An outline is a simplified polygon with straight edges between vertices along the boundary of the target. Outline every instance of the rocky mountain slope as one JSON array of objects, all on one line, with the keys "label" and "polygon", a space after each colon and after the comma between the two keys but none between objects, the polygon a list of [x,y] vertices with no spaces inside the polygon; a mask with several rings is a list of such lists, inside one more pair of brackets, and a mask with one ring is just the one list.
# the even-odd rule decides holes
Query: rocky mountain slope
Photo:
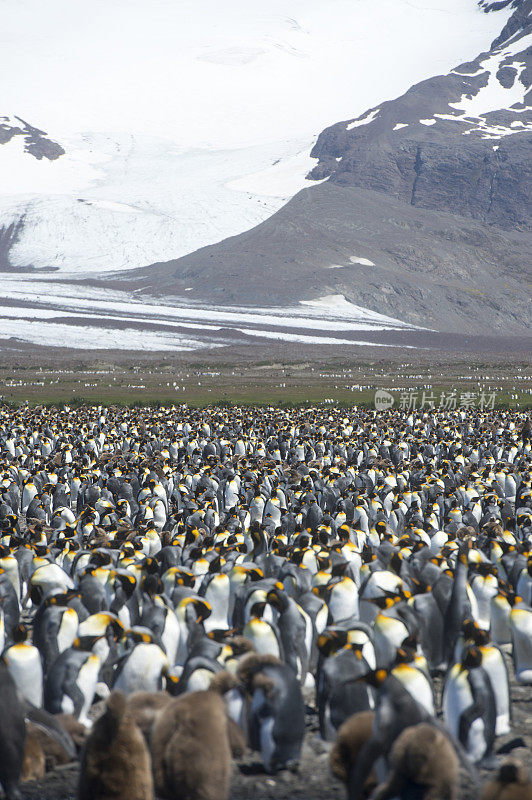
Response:
[{"label": "rocky mountain slope", "polygon": [[178,295],[192,286],[196,298],[227,303],[278,304],[342,293],[349,301],[408,323],[450,331],[516,333],[529,329],[532,184],[530,172],[530,146],[532,139],[532,0],[515,0],[511,3],[482,3],[486,13],[507,6],[513,12],[489,50],[447,72],[421,82],[396,99],[379,104],[354,119],[340,122],[322,131],[311,154],[318,162],[308,177],[326,182],[301,192],[271,218],[250,231],[174,261],[156,264],[134,274],[137,285],[150,294]]}]

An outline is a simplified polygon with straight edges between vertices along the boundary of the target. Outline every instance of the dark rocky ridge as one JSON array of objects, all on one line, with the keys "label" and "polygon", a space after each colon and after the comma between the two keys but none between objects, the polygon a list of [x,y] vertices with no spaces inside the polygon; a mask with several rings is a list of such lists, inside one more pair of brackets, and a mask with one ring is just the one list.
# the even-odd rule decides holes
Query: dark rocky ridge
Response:
[{"label": "dark rocky ridge", "polygon": [[23,136],[25,144],[24,147],[25,151],[33,156],[38,160],[45,158],[49,160],[55,160],[66,153],[62,146],[48,138],[48,134],[24,121],[19,117],[12,118],[21,124],[13,124],[10,117],[0,117],[0,145],[8,143],[14,136]]},{"label": "dark rocky ridge", "polygon": [[[292,305],[301,300],[331,294],[343,294],[352,302],[406,322],[445,331],[507,335],[525,332],[529,318],[529,294],[527,290],[527,265],[532,242],[531,233],[510,231],[447,213],[419,208],[376,191],[327,182],[319,186],[301,192],[276,214],[252,230],[179,259],[122,275],[120,285],[141,288],[152,296],[182,295],[188,286],[194,286],[194,299],[232,305]],[[376,266],[353,263],[352,258],[363,257]]]},{"label": "dark rocky ridge", "polygon": [[[530,146],[532,142],[532,47],[527,46],[527,36],[532,33],[532,0],[526,0],[514,12],[503,34],[512,32],[502,45],[499,36],[490,52],[481,54],[472,62],[460,66],[447,75],[433,77],[413,87],[400,98],[384,103],[351,122],[340,122],[321,132],[311,155],[319,160],[309,177],[317,179],[329,178],[330,182],[384,192],[417,207],[440,210],[519,230],[529,227],[532,202],[532,172],[530,166]],[[486,87],[491,76],[484,63],[491,56],[500,53],[496,79],[504,89],[522,88],[525,105],[513,103],[511,107],[469,117],[453,106],[465,96],[473,98]],[[504,52],[510,45],[513,52],[504,58]],[[518,71],[515,63],[527,65]],[[364,120],[373,116],[373,120],[364,124]]]},{"label": "dark rocky ridge", "polygon": [[[431,78],[411,88],[405,95],[366,112],[353,123],[344,121],[327,128],[318,139],[312,155],[320,160],[309,177],[328,180],[323,184],[301,192],[273,217],[250,231],[184,257],[128,273],[124,280],[152,295],[180,295],[191,285],[197,300],[239,305],[284,305],[329,294],[341,294],[354,303],[412,324],[461,333],[521,334],[530,330],[530,210],[532,203],[530,172],[532,54],[525,37],[532,32],[529,22],[532,0],[513,0],[513,14],[490,51],[444,75]],[[452,105],[485,89],[491,76],[484,63],[488,58],[501,90],[512,87],[523,102],[512,102],[500,109],[470,118]],[[500,4],[484,3],[484,11],[494,10]],[[352,263],[361,258],[374,263]]]}]

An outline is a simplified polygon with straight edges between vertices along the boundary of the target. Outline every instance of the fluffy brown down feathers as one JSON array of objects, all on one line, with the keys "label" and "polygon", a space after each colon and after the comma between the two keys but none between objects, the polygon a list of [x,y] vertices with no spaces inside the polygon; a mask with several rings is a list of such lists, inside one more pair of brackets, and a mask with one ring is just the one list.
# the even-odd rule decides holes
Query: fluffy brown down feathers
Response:
[{"label": "fluffy brown down feathers", "polygon": [[219,694],[211,691],[202,691],[182,695],[170,701],[156,720],[151,733],[151,751],[155,789],[160,796],[172,800],[224,800],[228,797],[231,768],[231,754],[229,742],[227,716],[224,702]]},{"label": "fluffy brown down feathers", "polygon": [[154,796],[150,757],[143,735],[128,710],[126,697],[120,692],[114,691],[108,698],[106,711],[95,723],[87,740],[82,755],[78,796],[79,800],[153,800]]}]

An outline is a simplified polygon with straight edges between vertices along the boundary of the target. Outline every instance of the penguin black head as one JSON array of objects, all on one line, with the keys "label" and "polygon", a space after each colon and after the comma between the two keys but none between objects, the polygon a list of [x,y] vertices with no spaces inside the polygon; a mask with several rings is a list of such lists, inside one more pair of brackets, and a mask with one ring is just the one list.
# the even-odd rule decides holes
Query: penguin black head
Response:
[{"label": "penguin black head", "polygon": [[143,579],[141,585],[142,591],[151,597],[161,593],[164,591],[164,586],[159,576],[155,574],[147,574]]},{"label": "penguin black head", "polygon": [[415,651],[412,649],[403,645],[397,649],[396,653],[395,662],[396,665],[403,664],[408,664],[413,662],[415,658]]},{"label": "penguin black head", "polygon": [[267,604],[266,602],[257,602],[252,605],[250,609],[250,613],[252,617],[258,618],[262,618],[265,608]]},{"label": "penguin black head", "polygon": [[329,657],[346,645],[348,640],[348,635],[347,631],[338,629],[340,630],[328,630],[324,632],[318,637],[317,644],[320,653],[326,657]]},{"label": "penguin black head", "polygon": [[389,670],[382,668],[377,669],[367,673],[357,680],[362,680],[375,688],[379,688],[384,683],[387,678],[389,674]]},{"label": "penguin black head", "polygon": [[382,595],[378,597],[372,598],[368,598],[369,602],[375,605],[382,610],[388,609],[394,606],[396,601],[394,597]]},{"label": "penguin black head", "polygon": [[163,672],[165,684],[165,688],[168,693],[173,696],[179,695],[181,693],[182,689],[179,682],[179,676],[174,674],[169,671]]},{"label": "penguin black head", "polygon": [[480,667],[482,663],[482,654],[479,648],[474,645],[465,647],[462,653],[461,664],[461,671],[474,669]]},{"label": "penguin black head", "polygon": [[17,644],[23,643],[27,640],[28,634],[28,629],[23,623],[19,623],[15,628],[12,634],[13,641]]}]

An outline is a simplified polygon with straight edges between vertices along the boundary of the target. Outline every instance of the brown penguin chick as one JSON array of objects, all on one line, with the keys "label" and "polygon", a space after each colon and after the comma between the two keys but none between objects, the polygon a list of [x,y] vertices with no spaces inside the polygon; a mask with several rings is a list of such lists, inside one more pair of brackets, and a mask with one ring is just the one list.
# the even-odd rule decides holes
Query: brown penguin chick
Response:
[{"label": "brown penguin chick", "polygon": [[516,759],[508,759],[501,766],[495,780],[490,781],[484,785],[481,795],[481,800],[532,800],[532,784],[528,776],[527,771],[521,762]]},{"label": "brown penguin chick", "polygon": [[78,752],[84,744],[87,737],[87,728],[72,714],[63,713],[55,715],[56,719],[71,737],[75,745]]},{"label": "brown penguin chick", "polygon": [[390,798],[412,796],[408,793],[415,789],[423,794],[415,794],[424,800],[458,800],[459,762],[453,746],[443,731],[428,722],[405,728],[394,743],[389,758],[390,771],[386,781],[378,786],[372,796],[372,800],[386,800]]},{"label": "brown penguin chick", "polygon": [[151,747],[154,781],[157,793],[170,800],[226,800],[228,796],[231,766],[231,753],[229,743],[227,717],[224,703],[219,694],[211,691],[202,691],[185,694],[172,699],[156,720],[152,730]]},{"label": "brown penguin chick", "polygon": [[267,654],[263,655],[253,652],[242,657],[239,662],[237,670],[237,675],[240,680],[248,692],[252,693],[253,687],[253,682],[255,675],[263,666],[271,664],[278,664],[282,662],[275,656]]},{"label": "brown penguin chick", "polygon": [[148,692],[140,691],[132,694],[128,697],[128,710],[137,725],[143,734],[145,739],[149,746],[152,728],[156,719],[173,697],[168,692]]},{"label": "brown penguin chick", "polygon": [[149,751],[141,732],[128,712],[126,696],[122,693],[114,690],[108,698],[105,713],[95,722],[82,753],[78,794],[79,800],[153,800],[154,794]]},{"label": "brown penguin chick", "polygon": [[46,766],[45,757],[38,733],[38,729],[30,723],[26,723],[26,735],[24,747],[24,752],[21,775],[21,782],[25,782],[33,780],[39,780],[44,777],[46,770]]},{"label": "brown penguin chick", "polygon": [[239,658],[247,653],[254,652],[255,648],[252,642],[244,636],[239,635],[235,635],[230,637],[226,638],[225,643],[229,645],[232,648],[234,657]]},{"label": "brown penguin chick", "polygon": [[[74,760],[52,733],[42,726],[34,724],[30,721],[26,721],[26,733],[25,764],[28,747],[32,750],[39,750],[38,760],[40,760],[40,752],[43,755],[45,771],[49,771],[58,766],[66,764]],[[23,776],[24,774],[24,765],[23,767]],[[35,777],[43,777],[39,775]],[[23,780],[28,779],[23,777]]]},{"label": "brown penguin chick", "polygon": [[[362,747],[371,737],[374,720],[374,711],[363,711],[355,714],[348,718],[339,728],[336,741],[333,746],[330,753],[330,764],[333,774],[347,786],[351,768],[355,762]],[[372,770],[365,783],[365,797],[369,796],[378,783]]]}]

